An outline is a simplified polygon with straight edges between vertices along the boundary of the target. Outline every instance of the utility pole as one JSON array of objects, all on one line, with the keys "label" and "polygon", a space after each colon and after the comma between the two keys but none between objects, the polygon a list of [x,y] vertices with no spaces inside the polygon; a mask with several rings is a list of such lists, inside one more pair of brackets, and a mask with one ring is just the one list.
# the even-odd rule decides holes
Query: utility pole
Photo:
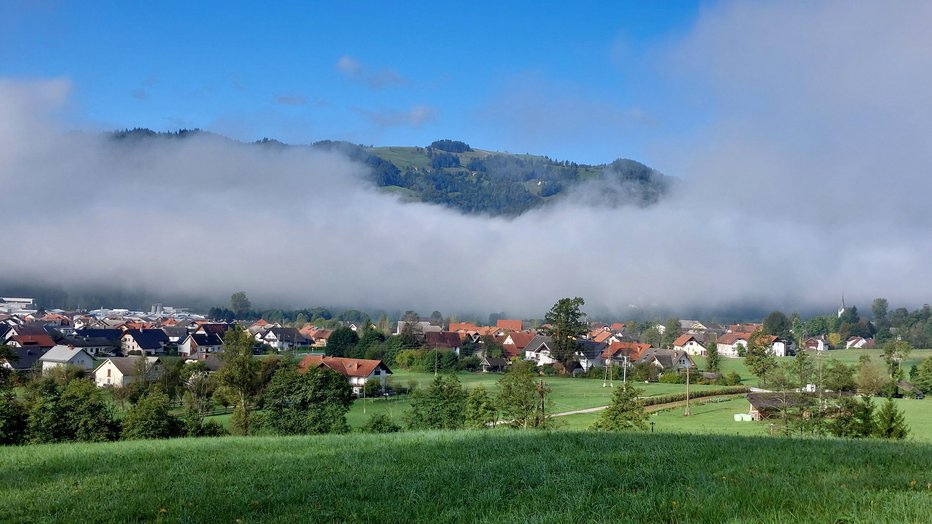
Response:
[{"label": "utility pole", "polygon": [[686,402],[684,416],[690,416],[689,399],[689,393],[690,371],[690,367],[687,363],[686,374]]}]

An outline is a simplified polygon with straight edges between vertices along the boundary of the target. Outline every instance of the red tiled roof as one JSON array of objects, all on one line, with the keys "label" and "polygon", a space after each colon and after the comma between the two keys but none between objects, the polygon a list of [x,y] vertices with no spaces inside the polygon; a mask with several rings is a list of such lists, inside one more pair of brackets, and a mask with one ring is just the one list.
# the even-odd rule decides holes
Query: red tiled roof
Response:
[{"label": "red tiled roof", "polygon": [[311,336],[315,340],[319,339],[328,340],[333,331],[324,329],[320,329],[313,332]]},{"label": "red tiled roof", "polygon": [[521,320],[517,320],[499,319],[496,324],[496,327],[499,329],[520,332],[523,328],[523,323]]},{"label": "red tiled roof", "polygon": [[303,372],[309,369],[324,366],[336,372],[348,377],[360,377],[364,378],[370,376],[375,369],[381,366],[390,374],[391,372],[383,363],[381,360],[359,359],[314,355],[310,355],[302,359],[299,365],[299,371]]},{"label": "red tiled roof", "polygon": [[604,342],[608,339],[612,337],[613,335],[611,331],[602,331],[591,338],[594,342],[600,342],[598,343]]},{"label": "red tiled roof", "polygon": [[641,356],[643,352],[650,348],[650,344],[637,342],[614,342],[602,352],[602,358],[611,358],[622,355],[627,355],[630,361],[638,360]]},{"label": "red tiled roof", "polygon": [[733,345],[736,341],[741,340],[747,341],[752,337],[751,333],[742,333],[727,333],[718,337],[716,342],[719,344],[729,345]]},{"label": "red tiled roof", "polygon": [[480,327],[472,323],[466,322],[450,322],[448,330],[451,331],[479,331]]},{"label": "red tiled roof", "polygon": [[435,348],[446,348],[450,349],[459,347],[461,342],[459,334],[454,332],[428,332],[424,334],[425,338],[425,343],[428,347]]},{"label": "red tiled roof", "polygon": [[677,338],[673,343],[673,347],[681,347],[688,343],[691,340],[696,340],[694,336],[688,334],[684,334]]},{"label": "red tiled roof", "polygon": [[623,330],[625,327],[625,323],[616,322],[616,323],[611,324],[610,329],[613,331]]},{"label": "red tiled roof", "polygon": [[56,345],[52,338],[47,335],[18,335],[11,337],[11,341],[15,341],[22,346],[31,346],[46,347],[50,348]]},{"label": "red tiled roof", "polygon": [[[514,345],[517,350],[522,350],[533,340],[536,335],[532,333],[520,332],[516,332],[509,335]],[[511,344],[504,344],[503,340],[503,346],[507,347]],[[507,336],[504,338],[507,340]]]}]

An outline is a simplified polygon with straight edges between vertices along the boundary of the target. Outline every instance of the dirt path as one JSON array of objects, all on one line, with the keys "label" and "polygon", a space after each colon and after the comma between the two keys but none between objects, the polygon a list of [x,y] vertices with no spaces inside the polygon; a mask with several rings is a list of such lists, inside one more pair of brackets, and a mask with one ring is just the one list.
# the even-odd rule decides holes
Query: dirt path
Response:
[{"label": "dirt path", "polygon": [[[672,402],[652,405],[645,407],[645,411],[649,413],[658,411],[669,408],[685,406],[686,400]],[[597,412],[605,409],[609,406],[602,406],[598,407],[575,410],[552,414],[551,417],[556,417]],[[692,402],[703,402],[716,399],[744,396],[747,393],[739,393],[735,394],[718,395],[691,399]]]}]

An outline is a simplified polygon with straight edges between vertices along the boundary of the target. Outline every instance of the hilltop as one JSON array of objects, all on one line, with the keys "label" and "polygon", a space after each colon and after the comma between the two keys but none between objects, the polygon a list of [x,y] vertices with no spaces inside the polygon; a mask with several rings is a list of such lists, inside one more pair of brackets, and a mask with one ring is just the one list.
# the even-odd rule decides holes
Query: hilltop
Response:
[{"label": "hilltop", "polygon": [[[516,216],[565,195],[575,189],[590,185],[600,204],[648,206],[657,202],[670,190],[671,178],[635,160],[621,158],[607,164],[588,165],[539,155],[521,154],[474,149],[464,142],[445,139],[423,146],[380,147],[359,145],[341,141],[321,141],[308,145],[289,145],[273,139],[264,139],[251,144],[237,144],[284,148],[302,147],[339,152],[369,167],[369,181],[381,190],[399,194],[403,199],[443,205],[467,214]],[[200,130],[181,130],[169,133],[161,133],[146,129],[134,129],[111,133],[118,140],[184,139],[194,136],[220,136]]]},{"label": "hilltop", "polygon": [[421,432],[380,435],[359,434],[312,437],[232,437],[108,443],[39,445],[4,449],[0,463],[0,502],[6,522],[511,522],[926,522],[932,511],[932,478],[926,466],[932,459],[932,446],[909,443],[746,437],[490,430],[451,432]]}]

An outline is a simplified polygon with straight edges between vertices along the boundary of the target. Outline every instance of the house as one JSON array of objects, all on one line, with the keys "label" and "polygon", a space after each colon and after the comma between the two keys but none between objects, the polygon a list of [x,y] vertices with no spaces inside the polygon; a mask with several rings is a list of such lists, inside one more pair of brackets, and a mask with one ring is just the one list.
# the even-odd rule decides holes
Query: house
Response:
[{"label": "house", "polygon": [[607,344],[609,340],[614,338],[616,335],[610,329],[604,328],[606,329],[598,330],[595,332],[590,332],[589,339],[597,343],[603,343]]},{"label": "house", "polygon": [[217,353],[223,351],[223,339],[218,335],[214,333],[204,334],[193,333],[186,336],[178,346],[178,355],[182,357],[190,358],[199,354]]},{"label": "house", "polygon": [[526,332],[513,332],[504,336],[500,343],[502,346],[507,357],[511,358],[522,355],[529,343],[535,339],[538,335]]},{"label": "house", "polygon": [[159,328],[165,333],[168,338],[170,343],[177,344],[186,338],[190,331],[186,327],[174,325],[170,326],[164,325]]},{"label": "house", "polygon": [[720,356],[733,358],[737,357],[747,349],[748,341],[751,337],[751,333],[726,333],[717,338],[716,346]]},{"label": "house", "polygon": [[706,350],[696,337],[691,334],[684,334],[677,338],[673,343],[673,349],[679,351],[684,351],[691,355],[706,355]]},{"label": "house", "polygon": [[679,323],[681,332],[687,334],[695,335],[700,333],[704,333],[709,328],[697,320],[680,320]]},{"label": "house", "polygon": [[821,351],[827,350],[831,349],[831,346],[826,338],[822,335],[819,336],[807,338],[804,344],[807,349]]},{"label": "house", "polygon": [[296,329],[292,327],[272,327],[255,335],[256,340],[261,343],[267,344],[277,350],[287,350],[302,346],[308,346],[310,341]]},{"label": "house", "polygon": [[440,332],[431,332],[425,333],[424,344],[427,348],[434,349],[449,350],[458,355],[462,341],[458,333],[446,331],[442,331]]},{"label": "house", "polygon": [[61,337],[57,342],[59,344],[83,349],[93,356],[111,356],[118,349],[119,345],[112,342],[109,339],[101,337],[83,337],[73,335]]},{"label": "house", "polygon": [[157,357],[150,357],[135,356],[131,357],[112,357],[108,358],[94,370],[94,382],[99,387],[124,387],[145,377],[149,380],[157,379],[162,371],[161,360]]},{"label": "house", "polygon": [[646,351],[636,363],[641,364],[646,363],[657,367],[664,372],[671,371],[676,372],[685,369],[695,369],[696,366],[689,354],[684,351],[657,349],[652,348]]},{"label": "house", "polygon": [[503,372],[507,369],[509,362],[506,358],[486,357],[482,357],[480,360],[480,367],[483,372]]},{"label": "house", "polygon": [[537,335],[524,347],[524,359],[535,362],[539,366],[556,363],[556,361],[551,357],[552,353],[551,349],[553,345],[553,341],[551,337],[546,335]]},{"label": "house", "polygon": [[857,336],[851,336],[846,342],[846,349],[856,348],[856,349],[873,347],[873,339],[867,339],[863,337]]},{"label": "house", "polygon": [[627,324],[619,322],[615,322],[610,325],[609,328],[612,332],[616,333],[620,333],[624,331]]},{"label": "house", "polygon": [[619,364],[631,366],[640,359],[644,352],[650,349],[650,344],[637,342],[613,342],[603,351],[602,356],[603,360]]},{"label": "house", "polygon": [[432,332],[438,332],[442,331],[442,327],[431,324],[429,321],[408,321],[402,320],[397,322],[397,326],[395,334],[399,335],[403,333],[407,325],[411,325],[412,332],[418,339],[423,340],[425,333]]},{"label": "house", "polygon": [[587,372],[594,367],[605,367],[605,360],[602,356],[608,345],[602,342],[598,342],[591,340],[577,340],[577,350],[574,354],[575,358],[583,372]]},{"label": "house", "polygon": [[214,353],[212,354],[197,354],[191,358],[186,359],[186,363],[202,362],[206,367],[206,373],[212,373],[218,371],[224,366],[224,362],[219,358],[218,354]]},{"label": "house", "polygon": [[124,355],[136,355],[143,354],[151,356],[165,354],[165,346],[169,344],[168,336],[160,329],[144,329],[142,330],[127,330],[120,339],[122,351]]},{"label": "house", "polygon": [[761,392],[759,393],[749,393],[747,397],[750,405],[749,414],[753,420],[758,421],[776,414],[785,409],[804,405],[812,398],[811,394],[792,392],[785,393],[775,392]]},{"label": "house", "polygon": [[197,328],[193,333],[200,334],[213,334],[223,338],[228,330],[230,329],[230,325],[225,323],[217,323],[203,322],[198,324]]},{"label": "house", "polygon": [[385,387],[387,376],[393,373],[381,360],[347,358],[318,355],[308,355],[299,362],[299,372],[305,372],[309,369],[325,367],[343,375],[348,379],[354,394],[361,395],[366,383],[372,379],[378,379],[382,387]]},{"label": "house", "polygon": [[59,366],[66,366],[71,365],[80,367],[86,370],[94,369],[94,358],[88,353],[80,348],[74,348],[62,345],[56,345],[43,354],[39,359],[42,364],[42,371],[44,372]]},{"label": "house", "polygon": [[9,338],[6,342],[7,345],[16,348],[30,347],[43,352],[48,350],[57,345],[52,338],[47,334],[43,334],[39,335],[15,335]]},{"label": "house", "polygon": [[313,347],[326,347],[328,340],[332,333],[332,330],[322,329],[318,329],[320,330],[315,330],[312,336],[308,337],[313,343]]},{"label": "house", "polygon": [[22,372],[34,370],[40,357],[48,350],[33,347],[35,346],[28,346],[24,347],[15,347],[11,348],[16,358],[13,362],[0,358],[0,366],[10,370]]},{"label": "house", "polygon": [[121,339],[124,333],[124,332],[118,329],[94,328],[85,328],[76,330],[74,336],[85,339],[106,339],[110,345],[116,348],[121,347]]}]

